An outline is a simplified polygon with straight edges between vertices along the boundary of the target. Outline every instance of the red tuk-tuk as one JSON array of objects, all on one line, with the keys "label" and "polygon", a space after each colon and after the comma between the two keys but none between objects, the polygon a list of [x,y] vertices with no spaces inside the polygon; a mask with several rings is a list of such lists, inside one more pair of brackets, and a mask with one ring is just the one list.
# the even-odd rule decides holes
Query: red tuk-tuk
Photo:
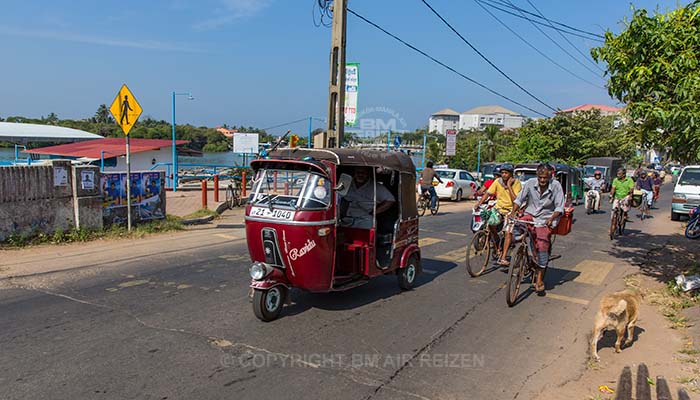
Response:
[{"label": "red tuk-tuk", "polygon": [[313,292],[343,291],[367,283],[371,277],[396,273],[401,289],[411,289],[421,268],[418,241],[419,228],[415,197],[416,170],[411,158],[403,153],[348,149],[297,149],[274,150],[267,158],[253,161],[254,178],[245,216],[247,242],[252,264],[250,268],[254,315],[264,321],[272,321],[279,316],[291,287]]}]

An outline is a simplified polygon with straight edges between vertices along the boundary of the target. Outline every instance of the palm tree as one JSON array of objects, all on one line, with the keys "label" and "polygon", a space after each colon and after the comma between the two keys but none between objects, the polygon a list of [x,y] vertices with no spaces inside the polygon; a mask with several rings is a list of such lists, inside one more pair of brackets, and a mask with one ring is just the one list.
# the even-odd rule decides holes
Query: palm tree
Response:
[{"label": "palm tree", "polygon": [[483,131],[484,136],[486,141],[485,143],[486,147],[485,156],[485,161],[494,161],[496,158],[498,144],[497,143],[500,132],[500,128],[496,125],[487,125]]},{"label": "palm tree", "polygon": [[106,124],[113,123],[113,121],[109,111],[105,104],[101,104],[95,114],[95,122],[102,124]]}]

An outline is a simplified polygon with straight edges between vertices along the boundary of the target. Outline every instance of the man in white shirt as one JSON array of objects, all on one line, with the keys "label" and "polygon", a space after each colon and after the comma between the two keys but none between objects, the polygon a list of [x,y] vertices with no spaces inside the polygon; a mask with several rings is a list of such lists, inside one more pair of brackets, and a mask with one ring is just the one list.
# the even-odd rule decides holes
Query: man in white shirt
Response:
[{"label": "man in white shirt", "polygon": [[354,172],[353,181],[347,193],[342,199],[348,203],[347,210],[344,215],[352,218],[352,227],[364,229],[371,229],[373,225],[373,217],[375,210],[375,185],[376,187],[376,214],[378,215],[388,210],[395,202],[395,198],[388,189],[381,184],[374,184],[373,178],[371,180],[372,170],[368,167],[357,167]]}]

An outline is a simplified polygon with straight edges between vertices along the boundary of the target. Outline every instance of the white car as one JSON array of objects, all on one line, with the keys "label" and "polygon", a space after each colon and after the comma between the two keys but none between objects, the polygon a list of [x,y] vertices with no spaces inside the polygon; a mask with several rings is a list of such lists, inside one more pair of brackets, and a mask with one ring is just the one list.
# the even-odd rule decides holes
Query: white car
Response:
[{"label": "white car", "polygon": [[695,207],[700,207],[700,165],[686,166],[681,172],[677,182],[674,187],[671,212],[671,218],[674,222],[680,220],[681,215],[687,215]]},{"label": "white car", "polygon": [[478,184],[475,178],[468,172],[464,170],[440,168],[435,170],[436,174],[440,177],[443,182],[439,184],[435,187],[438,198],[448,198],[452,200],[459,201],[465,198],[469,198],[473,199],[478,188]]}]

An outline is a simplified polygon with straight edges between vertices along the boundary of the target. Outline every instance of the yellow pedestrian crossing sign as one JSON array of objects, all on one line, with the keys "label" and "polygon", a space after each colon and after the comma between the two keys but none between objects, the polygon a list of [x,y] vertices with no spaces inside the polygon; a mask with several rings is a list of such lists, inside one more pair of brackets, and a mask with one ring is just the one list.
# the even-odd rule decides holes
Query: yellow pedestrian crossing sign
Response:
[{"label": "yellow pedestrian crossing sign", "polygon": [[124,84],[119,91],[115,99],[110,107],[110,111],[117,124],[121,127],[125,135],[128,135],[131,129],[138,119],[142,112],[142,108],[137,101],[128,87]]}]

